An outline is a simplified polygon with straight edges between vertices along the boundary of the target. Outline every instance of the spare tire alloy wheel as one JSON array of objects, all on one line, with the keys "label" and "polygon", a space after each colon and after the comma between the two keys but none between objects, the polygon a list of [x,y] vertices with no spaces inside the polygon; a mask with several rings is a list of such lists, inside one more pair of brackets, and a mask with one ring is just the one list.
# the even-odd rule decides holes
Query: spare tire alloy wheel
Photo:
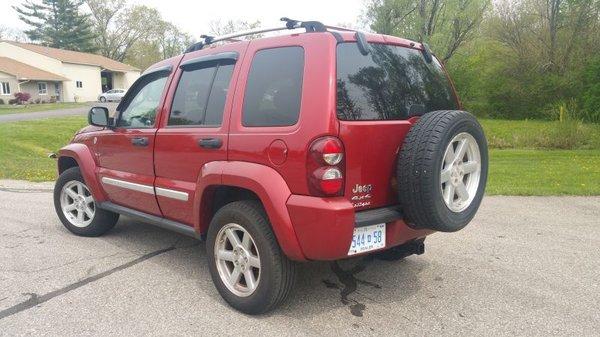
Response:
[{"label": "spare tire alloy wheel", "polygon": [[397,168],[399,200],[407,225],[417,229],[428,229],[446,232],[453,232],[464,228],[474,217],[481,203],[484,194],[488,168],[488,159],[487,144],[483,130],[475,117],[467,112],[455,110],[431,111],[420,118],[408,133],[399,155]]},{"label": "spare tire alloy wheel", "polygon": [[229,223],[222,227],[217,234],[214,252],[217,270],[222,281],[229,291],[238,296],[243,297],[250,296],[256,289],[260,281],[260,272],[261,266],[259,253],[253,238],[244,228],[237,224],[233,223]]},{"label": "spare tire alloy wheel", "polygon": [[81,228],[87,227],[93,221],[95,214],[95,205],[94,200],[86,185],[77,180],[73,180],[66,183],[61,190],[60,201],[61,209],[65,217],[73,226]]},{"label": "spare tire alloy wheel", "polygon": [[440,186],[444,202],[449,209],[454,212],[461,212],[467,208],[473,201],[478,189],[481,175],[481,157],[478,144],[474,137],[470,133],[463,132],[458,134],[451,140],[446,149],[444,155],[440,175]]}]

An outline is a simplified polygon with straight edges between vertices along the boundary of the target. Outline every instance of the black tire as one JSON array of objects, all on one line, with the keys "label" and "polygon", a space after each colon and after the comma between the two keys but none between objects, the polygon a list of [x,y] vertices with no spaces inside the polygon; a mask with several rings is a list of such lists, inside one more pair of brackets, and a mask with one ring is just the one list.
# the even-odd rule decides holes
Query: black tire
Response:
[{"label": "black tire", "polygon": [[99,100],[99,101],[103,103],[107,101],[107,99],[105,97],[101,96]]},{"label": "black tire", "polygon": [[[429,229],[445,232],[453,232],[464,228],[472,219],[476,213],[483,197],[488,173],[488,155],[486,138],[480,125],[474,116],[466,111],[436,111],[425,114],[411,129],[405,140],[398,159],[397,172],[399,191],[399,200],[408,226],[419,229]],[[463,132],[470,134],[475,140],[480,154],[480,178],[475,195],[468,207],[461,211],[452,211],[443,200],[440,174],[442,169],[443,159],[447,146],[454,137]]]},{"label": "black tire", "polygon": [[71,232],[79,236],[94,237],[101,236],[115,226],[119,218],[119,214],[98,208],[96,203],[94,200],[94,215],[89,224],[84,227],[79,227],[74,225],[66,218],[61,206],[61,195],[63,187],[69,182],[76,181],[86,184],[81,174],[79,167],[74,167],[64,171],[57,180],[54,189],[54,204],[57,215],[65,227]]},{"label": "black tire", "polygon": [[[264,313],[273,309],[279,305],[286,299],[294,285],[296,276],[296,264],[287,258],[281,250],[272,231],[270,223],[261,204],[257,201],[251,200],[231,202],[218,210],[212,220],[208,231],[206,247],[211,277],[220,295],[234,308],[244,313],[253,315]],[[231,223],[239,224],[251,235],[258,251],[261,265],[258,285],[252,294],[246,297],[239,296],[230,291],[223,282],[218,271],[214,251],[217,235],[222,227]]]}]

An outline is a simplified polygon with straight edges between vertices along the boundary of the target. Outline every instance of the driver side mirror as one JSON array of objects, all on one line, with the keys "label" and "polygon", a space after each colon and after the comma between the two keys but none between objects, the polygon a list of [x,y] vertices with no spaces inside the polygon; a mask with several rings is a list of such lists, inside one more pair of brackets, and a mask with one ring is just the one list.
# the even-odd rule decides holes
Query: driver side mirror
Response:
[{"label": "driver side mirror", "polygon": [[109,121],[110,123],[109,114],[109,110],[105,107],[92,107],[89,112],[88,115],[88,122],[90,125],[102,127],[109,127]]}]

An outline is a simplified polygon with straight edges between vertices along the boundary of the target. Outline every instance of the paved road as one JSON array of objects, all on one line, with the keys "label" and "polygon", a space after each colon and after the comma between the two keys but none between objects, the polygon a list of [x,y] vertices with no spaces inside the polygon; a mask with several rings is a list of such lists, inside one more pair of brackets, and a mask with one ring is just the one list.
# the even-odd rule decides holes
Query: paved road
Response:
[{"label": "paved road", "polygon": [[[203,244],[182,236],[123,218],[113,231],[101,238],[80,238],[67,233],[54,214],[48,185],[39,185],[36,190],[21,190],[22,185],[0,190],[0,335],[71,336],[96,335],[253,335],[428,335],[433,334],[472,335],[597,335],[600,330],[600,197],[529,198],[525,197],[487,197],[474,223],[459,233],[434,235],[427,239],[427,253],[398,262],[358,259],[339,263],[346,272],[335,274],[328,263],[301,264],[298,283],[289,301],[274,313],[258,317],[245,316],[230,309],[221,299],[212,285],[207,268]],[[348,300],[345,304],[340,294],[346,292]]]},{"label": "paved road", "polygon": [[115,110],[117,103],[108,102],[106,103],[93,102],[89,102],[89,105],[84,106],[75,108],[52,110],[36,112],[26,112],[11,114],[4,115],[0,115],[0,123],[40,119],[57,117],[74,116],[86,116],[91,106],[104,106],[108,107],[111,112]]}]

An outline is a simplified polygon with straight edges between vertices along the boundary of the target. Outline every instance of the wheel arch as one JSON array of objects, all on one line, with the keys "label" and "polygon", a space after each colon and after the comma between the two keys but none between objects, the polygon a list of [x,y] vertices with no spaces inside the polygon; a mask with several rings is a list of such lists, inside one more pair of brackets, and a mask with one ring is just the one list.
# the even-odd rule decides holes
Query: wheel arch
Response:
[{"label": "wheel arch", "polygon": [[275,235],[282,250],[292,260],[305,260],[287,210],[286,203],[291,194],[289,188],[279,173],[272,168],[261,164],[234,161],[228,162],[210,162],[204,166],[198,179],[195,201],[195,214],[199,214],[198,221],[195,226],[200,233],[206,233],[212,217],[219,207],[238,200],[253,199],[260,201],[268,217]]},{"label": "wheel arch", "polygon": [[73,143],[61,148],[59,151],[57,163],[59,175],[68,169],[75,167],[79,167],[82,175],[94,199],[99,202],[106,200],[106,196],[101,186],[96,174],[97,166],[91,151],[86,145],[79,143]]}]

